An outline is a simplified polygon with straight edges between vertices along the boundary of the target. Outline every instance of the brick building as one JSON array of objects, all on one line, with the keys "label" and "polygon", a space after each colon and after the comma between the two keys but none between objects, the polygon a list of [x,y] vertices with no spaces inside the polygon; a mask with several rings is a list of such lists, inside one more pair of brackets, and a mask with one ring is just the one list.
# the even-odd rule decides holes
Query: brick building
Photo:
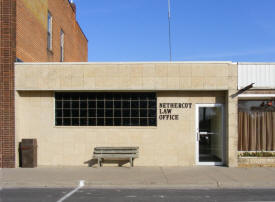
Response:
[{"label": "brick building", "polygon": [[76,20],[76,5],[66,0],[0,0],[0,30],[1,34],[0,41],[0,64],[1,62],[0,71],[0,167],[15,167],[15,137],[14,98],[14,61],[33,62],[83,62],[87,61],[87,39]]}]

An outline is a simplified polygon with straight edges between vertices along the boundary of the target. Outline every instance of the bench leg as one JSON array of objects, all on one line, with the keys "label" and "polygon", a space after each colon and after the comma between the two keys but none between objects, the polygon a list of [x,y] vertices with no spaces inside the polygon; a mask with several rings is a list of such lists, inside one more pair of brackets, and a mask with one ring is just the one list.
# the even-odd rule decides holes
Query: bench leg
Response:
[{"label": "bench leg", "polygon": [[133,158],[130,158],[130,162],[132,168],[133,166]]},{"label": "bench leg", "polygon": [[101,167],[101,158],[98,158],[98,167]]}]

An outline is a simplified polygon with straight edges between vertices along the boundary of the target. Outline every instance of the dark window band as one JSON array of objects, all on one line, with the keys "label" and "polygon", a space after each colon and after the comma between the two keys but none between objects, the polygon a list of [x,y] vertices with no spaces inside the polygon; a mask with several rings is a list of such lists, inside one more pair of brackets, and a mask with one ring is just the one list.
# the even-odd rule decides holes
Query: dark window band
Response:
[{"label": "dark window band", "polygon": [[55,125],[58,126],[156,126],[157,122],[156,115],[157,117],[156,105],[157,101],[156,97],[156,93],[85,93],[65,92],[67,93],[55,92]]}]

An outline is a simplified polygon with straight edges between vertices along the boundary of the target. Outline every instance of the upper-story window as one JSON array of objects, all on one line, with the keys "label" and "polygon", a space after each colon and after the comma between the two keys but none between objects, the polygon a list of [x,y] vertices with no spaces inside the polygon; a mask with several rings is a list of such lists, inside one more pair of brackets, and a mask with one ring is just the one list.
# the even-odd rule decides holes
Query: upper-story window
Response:
[{"label": "upper-story window", "polygon": [[48,12],[48,21],[47,26],[48,24],[47,33],[47,46],[48,50],[52,50],[52,16],[50,12]]},{"label": "upper-story window", "polygon": [[60,37],[60,62],[63,62],[64,60],[64,33],[62,29],[61,28]]}]

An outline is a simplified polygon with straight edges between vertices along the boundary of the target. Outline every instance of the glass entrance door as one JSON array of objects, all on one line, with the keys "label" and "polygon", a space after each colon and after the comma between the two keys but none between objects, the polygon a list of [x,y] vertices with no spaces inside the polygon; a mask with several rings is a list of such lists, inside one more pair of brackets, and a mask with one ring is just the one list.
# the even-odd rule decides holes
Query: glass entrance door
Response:
[{"label": "glass entrance door", "polygon": [[196,106],[197,116],[196,124],[197,154],[197,164],[204,165],[223,165],[223,157],[224,153],[223,148],[223,104],[199,104]]}]

